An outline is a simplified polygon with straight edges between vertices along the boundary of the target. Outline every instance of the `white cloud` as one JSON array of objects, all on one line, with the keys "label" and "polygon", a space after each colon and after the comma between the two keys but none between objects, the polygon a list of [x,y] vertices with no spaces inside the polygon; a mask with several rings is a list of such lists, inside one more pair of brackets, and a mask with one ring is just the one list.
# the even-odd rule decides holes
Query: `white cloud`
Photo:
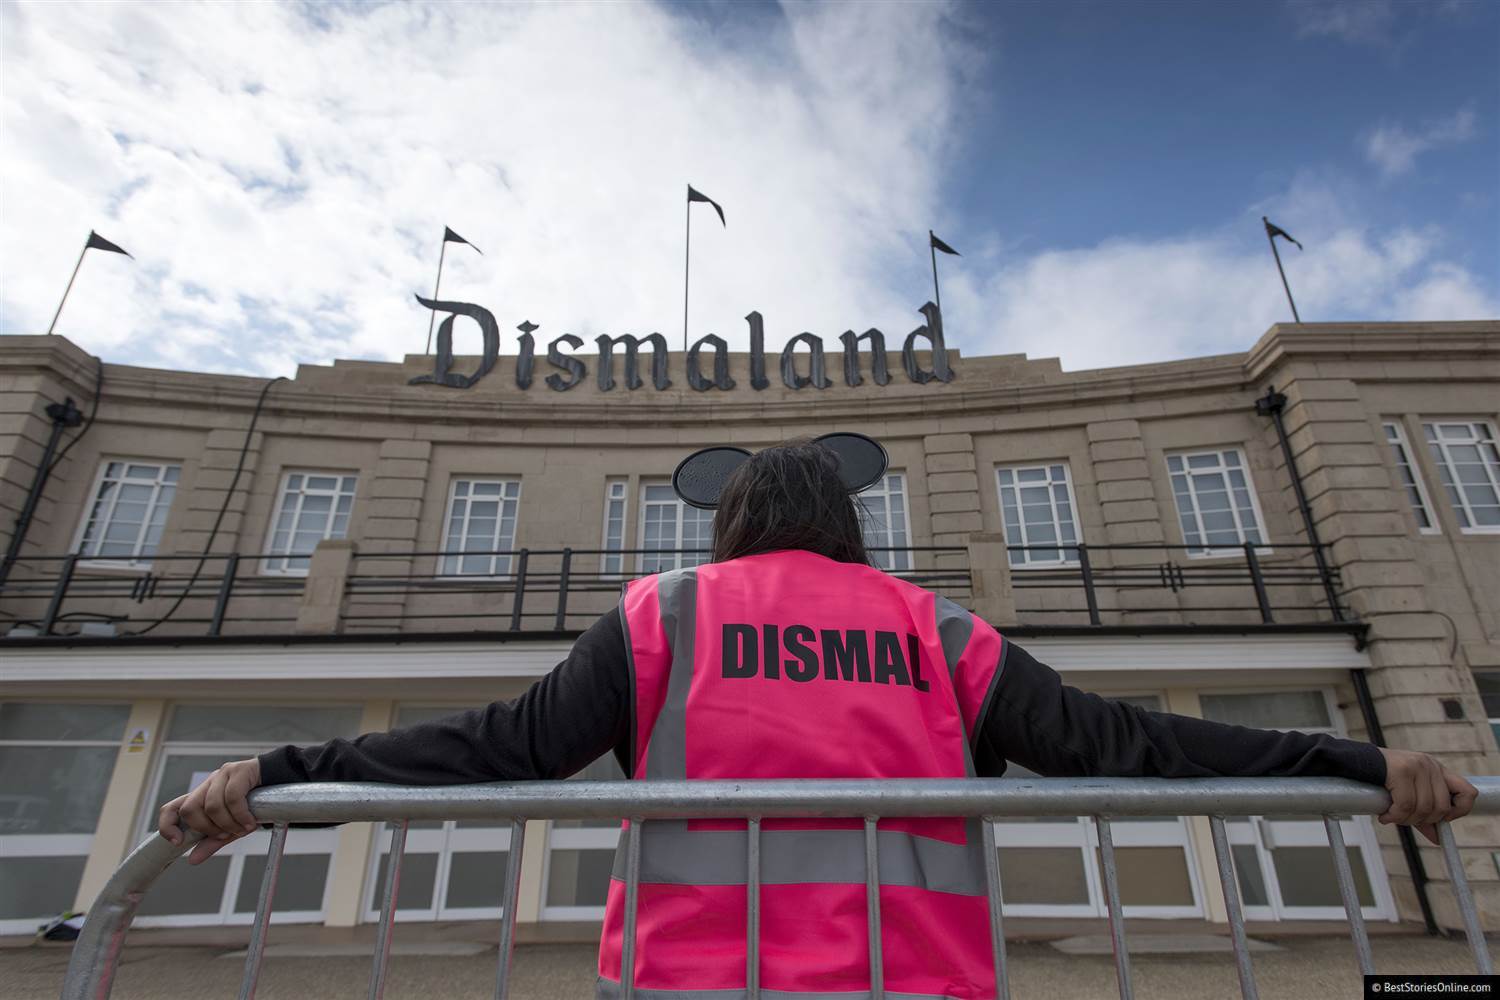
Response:
[{"label": "white cloud", "polygon": [[1465,108],[1447,117],[1432,120],[1416,131],[1410,131],[1398,124],[1388,123],[1380,125],[1363,139],[1365,156],[1388,178],[1408,173],[1413,169],[1417,156],[1436,148],[1458,144],[1472,139],[1476,134],[1476,116],[1473,110]]},{"label": "white cloud", "polygon": [[1287,6],[1292,15],[1298,38],[1331,37],[1352,44],[1384,46],[1391,43],[1398,11],[1394,0],[1290,0]]},{"label": "white cloud", "polygon": [[659,331],[680,345],[684,185],[690,182],[725,205],[727,230],[704,205],[694,209],[692,336],[714,331],[743,348],[749,310],[765,314],[769,347],[807,329],[833,343],[841,331],[879,326],[899,345],[927,295],[925,229],[962,233],[963,259],[943,261],[949,340],[968,354],[1025,351],[1079,368],[1243,350],[1286,310],[1258,225],[1262,212],[1290,228],[1310,249],[1288,255],[1287,267],[1306,319],[1469,319],[1499,314],[1493,288],[1447,259],[1441,231],[1368,232],[1337,187],[1308,181],[1216,228],[1162,240],[1119,239],[1011,258],[1002,229],[958,218],[942,197],[946,168],[965,147],[963,100],[980,59],[962,13],[934,4],[796,5],[714,23],[649,5],[86,6],[5,4],[0,132],[5,210],[0,222],[0,330],[41,333],[90,226],[134,252],[137,261],[91,252],[58,330],[112,361],[188,369],[290,374],[296,363],[420,353],[429,322],[412,293],[430,294],[442,226],[446,223],[484,250],[449,247],[442,297],[482,303],[498,315],[506,351],[521,320],[542,324],[537,337]]}]

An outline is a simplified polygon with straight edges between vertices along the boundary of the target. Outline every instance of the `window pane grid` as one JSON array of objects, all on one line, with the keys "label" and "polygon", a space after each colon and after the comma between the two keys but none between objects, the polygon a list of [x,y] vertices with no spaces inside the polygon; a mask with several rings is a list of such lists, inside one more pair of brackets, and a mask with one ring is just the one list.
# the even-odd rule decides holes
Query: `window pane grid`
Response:
[{"label": "window pane grid", "polygon": [[885,571],[904,571],[912,568],[912,551],[908,549],[909,525],[905,500],[904,473],[894,472],[887,474],[879,483],[858,494],[860,516],[864,541],[874,565]]},{"label": "window pane grid", "polygon": [[441,571],[445,575],[503,576],[511,572],[520,487],[520,480],[456,480],[453,485],[449,509]]},{"label": "window pane grid", "polygon": [[[1043,546],[1078,541],[1067,466],[1057,463],[1040,466],[998,468],[997,477],[1004,531],[1008,545]],[[1031,548],[1008,551],[1010,565],[1015,568],[1078,565],[1077,548],[1059,546],[1055,548]]]},{"label": "window pane grid", "polygon": [[77,547],[78,554],[85,559],[107,557],[109,565],[126,566],[148,564],[157,551],[168,510],[174,497],[180,466],[137,463],[107,462],[104,468]]},{"label": "window pane grid", "polygon": [[1432,516],[1425,488],[1409,452],[1404,433],[1398,423],[1386,422],[1383,426],[1384,435],[1391,449],[1393,459],[1401,485],[1420,530],[1424,533],[1435,533],[1439,530]]},{"label": "window pane grid", "polygon": [[325,473],[290,473],[286,477],[268,545],[268,557],[263,564],[263,572],[293,575],[306,574],[312,552],[321,540],[345,538],[357,477]]},{"label": "window pane grid", "polygon": [[1247,543],[1263,544],[1263,535],[1247,469],[1238,448],[1209,452],[1167,456],[1168,472],[1183,534],[1190,555],[1215,555]]},{"label": "window pane grid", "polygon": [[1461,529],[1473,532],[1500,532],[1500,452],[1497,448],[1494,429],[1484,421],[1445,423],[1424,423],[1424,433],[1439,469],[1444,488]]},{"label": "window pane grid", "polygon": [[[641,544],[640,573],[648,574],[701,565],[710,560],[713,541],[713,525],[714,511],[695,508],[682,502],[669,485],[649,484],[641,488]],[[703,549],[703,552],[682,552],[681,549]]]},{"label": "window pane grid", "polygon": [[607,484],[605,510],[604,543],[605,554],[601,564],[601,571],[606,574],[620,574],[623,570],[623,555],[620,550],[624,548],[626,505],[626,484],[622,481],[613,481]]}]

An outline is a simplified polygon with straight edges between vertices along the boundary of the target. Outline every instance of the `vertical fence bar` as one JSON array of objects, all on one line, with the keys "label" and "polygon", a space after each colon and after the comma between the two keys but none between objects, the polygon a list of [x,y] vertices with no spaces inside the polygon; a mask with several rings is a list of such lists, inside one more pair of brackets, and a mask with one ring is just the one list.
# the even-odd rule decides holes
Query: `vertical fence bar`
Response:
[{"label": "vertical fence bar", "polygon": [[982,844],[985,855],[985,869],[991,933],[992,957],[995,971],[998,1000],[1009,1000],[1008,973],[1006,962],[1002,907],[1003,901],[993,817],[981,817]]},{"label": "vertical fence bar", "polygon": [[1247,541],[1243,545],[1246,561],[1263,623],[1274,623],[1274,618],[1263,576],[1255,550],[1255,544]]},{"label": "vertical fence bar", "polygon": [[1333,816],[1325,816],[1324,821],[1334,858],[1335,869],[1344,906],[1349,923],[1359,968],[1362,975],[1374,975],[1373,957],[1349,858],[1339,819]]},{"label": "vertical fence bar", "polygon": [[557,606],[554,629],[561,632],[565,627],[569,589],[571,564],[573,551],[570,547],[565,547],[563,551],[559,579]]},{"label": "vertical fence bar", "polygon": [[1479,920],[1470,888],[1450,824],[1443,821],[1437,825],[1441,847],[1456,901],[1463,920],[1467,939],[1475,959],[1477,971],[1488,976],[1493,974],[1493,965]]},{"label": "vertical fence bar", "polygon": [[760,945],[761,821],[759,817],[750,817],[748,823],[747,892],[747,959],[746,972],[748,1000],[760,1000],[759,970],[760,960]]},{"label": "vertical fence bar", "polygon": [[277,824],[273,828],[250,940],[247,950],[245,968],[237,1000],[253,1000],[255,993],[264,950],[265,940],[288,829],[287,824]]},{"label": "vertical fence bar", "polygon": [[1116,861],[1109,822],[1104,816],[1096,815],[1094,819],[1099,841],[1102,867],[1104,876],[1109,915],[1112,944],[1115,959],[1118,988],[1121,1000],[1132,1000],[1133,990],[1123,919],[1123,911],[1119,893]]},{"label": "vertical fence bar", "polygon": [[40,635],[50,635],[72,580],[78,559],[77,554],[71,554],[65,558],[60,576],[51,596],[40,627]]},{"label": "vertical fence bar", "polygon": [[525,819],[514,819],[511,825],[503,897],[503,908],[500,931],[495,1000],[506,1000],[508,993],[508,980],[512,964],[514,937],[524,843]]},{"label": "vertical fence bar", "polygon": [[529,557],[529,550],[523,548],[519,553],[518,558],[516,584],[514,595],[510,631],[519,631],[521,627],[523,606],[525,594],[527,572]]},{"label": "vertical fence bar", "polygon": [[872,1000],[884,1000],[883,967],[883,951],[880,910],[877,817],[866,817],[864,822],[867,905],[867,918],[869,942],[869,959]]},{"label": "vertical fence bar", "polygon": [[368,996],[370,1000],[382,1000],[388,963],[394,914],[397,904],[400,876],[409,822],[402,819],[393,830],[387,865],[382,907],[375,948]]},{"label": "vertical fence bar", "polygon": [[1080,543],[1076,547],[1078,554],[1080,572],[1084,589],[1090,625],[1101,625],[1101,620],[1097,600],[1092,569],[1087,544]]},{"label": "vertical fence bar", "polygon": [[1241,991],[1243,1000],[1258,1000],[1258,992],[1255,983],[1244,926],[1242,909],[1223,816],[1210,816],[1210,823],[1216,861],[1227,910]]},{"label": "vertical fence bar", "polygon": [[222,581],[217,596],[208,634],[212,636],[220,635],[235,582],[240,558],[239,553],[232,553],[227,558]]},{"label": "vertical fence bar", "polygon": [[634,975],[640,872],[640,828],[643,821],[641,817],[630,817],[627,835],[626,891],[621,972],[622,1000],[634,1000],[635,990]]}]

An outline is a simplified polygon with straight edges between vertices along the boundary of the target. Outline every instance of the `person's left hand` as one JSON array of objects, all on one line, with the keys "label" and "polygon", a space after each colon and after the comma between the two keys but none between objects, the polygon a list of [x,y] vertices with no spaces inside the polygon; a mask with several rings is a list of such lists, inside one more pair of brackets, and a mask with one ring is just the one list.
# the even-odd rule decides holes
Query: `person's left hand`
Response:
[{"label": "person's left hand", "polygon": [[259,760],[255,758],[225,763],[192,791],[163,805],[158,815],[158,832],[176,846],[181,844],[185,828],[204,833],[204,839],[195,845],[188,858],[188,864],[198,865],[230,842],[257,830],[258,824],[247,804],[248,793],[261,784]]},{"label": "person's left hand", "polygon": [[1478,796],[1478,790],[1463,776],[1449,770],[1433,757],[1427,754],[1405,750],[1380,748],[1386,763],[1387,773],[1385,785],[1391,796],[1391,807],[1378,818],[1384,824],[1414,825],[1431,843],[1439,843],[1435,823],[1461,818],[1470,812]]}]

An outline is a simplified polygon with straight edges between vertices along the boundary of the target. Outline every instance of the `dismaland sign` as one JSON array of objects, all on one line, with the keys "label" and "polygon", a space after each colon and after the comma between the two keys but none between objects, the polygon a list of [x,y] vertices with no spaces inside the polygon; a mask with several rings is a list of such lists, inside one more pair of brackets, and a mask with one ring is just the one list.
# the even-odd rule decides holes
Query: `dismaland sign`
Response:
[{"label": "dismaland sign", "polygon": [[[439,326],[433,373],[410,378],[409,385],[431,384],[460,389],[472,387],[493,370],[499,358],[499,328],[493,313],[477,304],[431,300],[418,295],[417,299],[424,307],[449,314]],[[624,351],[624,386],[631,391],[644,385],[637,365],[641,347],[651,348],[651,386],[660,391],[673,385],[668,372],[668,344],[659,332],[642,337],[602,335],[594,338],[598,349],[596,375],[599,391],[614,390],[614,350],[618,344]],[[947,360],[940,309],[928,301],[919,310],[927,321],[907,335],[900,355],[907,379],[917,384],[952,382],[956,374]],[[789,339],[780,353],[780,373],[783,384],[793,390],[830,388],[834,383],[826,375],[824,346],[821,338],[805,331]],[[723,338],[710,333],[698,339],[685,354],[687,384],[695,391],[733,390],[738,384],[729,371],[729,347]],[[859,336],[849,329],[838,337],[843,345],[843,380],[848,387],[862,385],[861,344],[869,344],[871,380],[882,387],[890,382],[884,334],[873,327]],[[584,360],[568,352],[583,348],[584,340],[572,334],[562,334],[548,343],[544,361],[557,370],[543,379],[552,391],[567,391],[581,384],[589,374]],[[479,325],[483,340],[480,364],[471,374],[454,371],[453,326],[458,317],[469,317]],[[759,392],[771,384],[767,377],[763,317],[754,310],[746,316],[750,334],[749,374],[751,387]],[[520,334],[514,374],[516,387],[528,390],[533,382],[536,357],[534,332],[540,327],[527,321],[518,325]],[[931,370],[917,364],[917,338],[927,338],[931,351]],[[704,347],[713,348],[712,374],[706,377],[702,369]],[[807,375],[798,372],[798,345],[806,345]]]}]

